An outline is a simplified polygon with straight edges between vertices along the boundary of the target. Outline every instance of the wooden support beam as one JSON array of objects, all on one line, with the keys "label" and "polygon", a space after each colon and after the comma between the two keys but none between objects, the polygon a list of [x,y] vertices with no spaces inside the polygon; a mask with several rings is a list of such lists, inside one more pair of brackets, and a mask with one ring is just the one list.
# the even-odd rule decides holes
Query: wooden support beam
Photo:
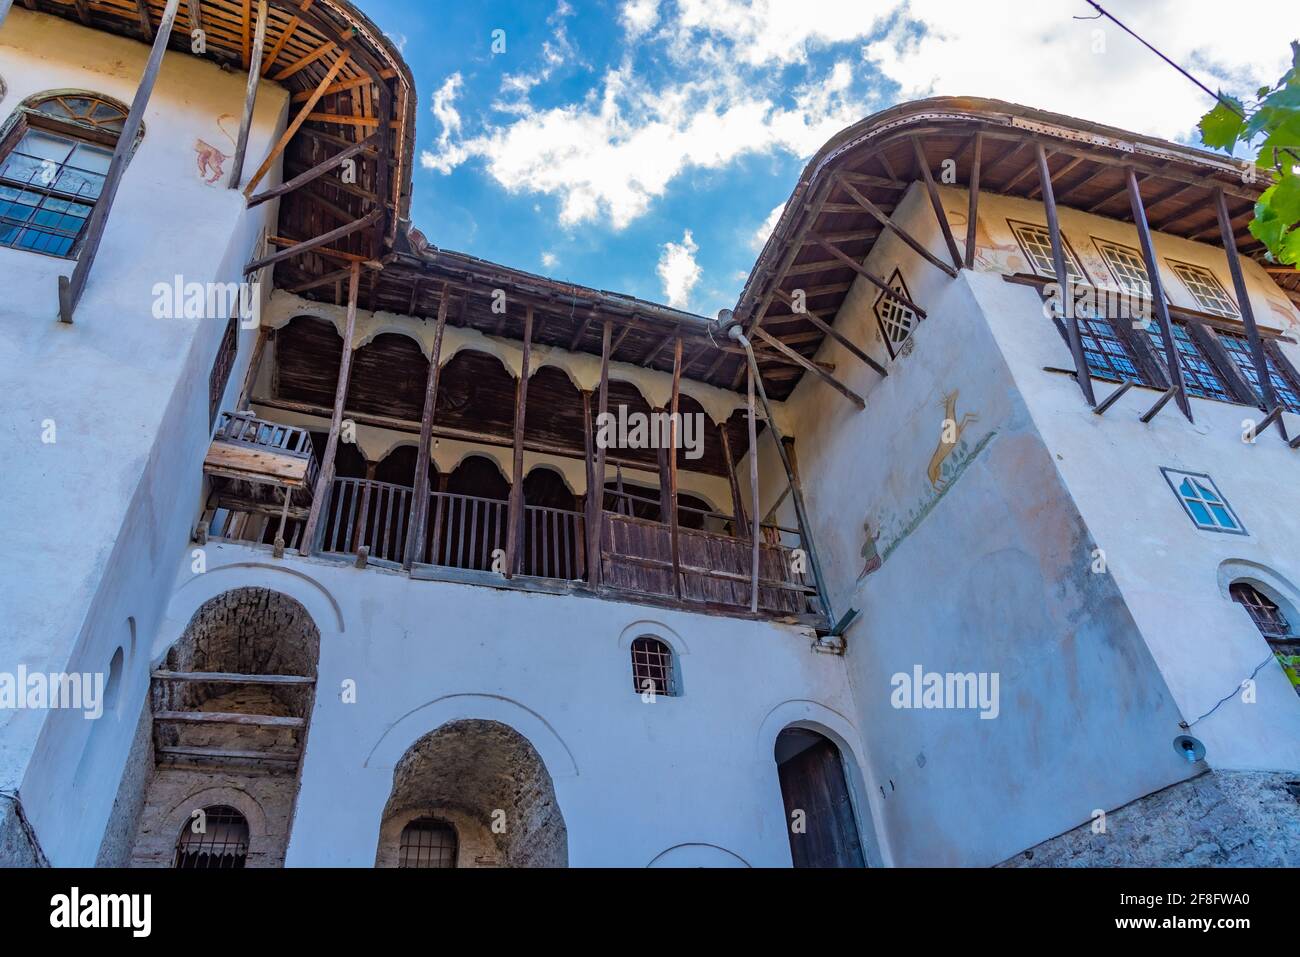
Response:
[{"label": "wooden support beam", "polygon": [[245,101],[229,182],[229,188],[238,188],[242,175],[247,146],[260,79],[260,69],[267,26],[268,6],[267,0],[258,0],[257,24],[246,89]]},{"label": "wooden support beam", "polygon": [[347,314],[330,428],[325,449],[321,457],[316,487],[307,521],[303,530],[298,552],[304,556],[310,555],[314,548],[314,541],[324,505],[329,498],[334,476],[336,454],[343,413],[349,384],[356,324],[360,274],[360,264],[353,264],[350,272]]},{"label": "wooden support beam", "polygon": [[759,466],[758,461],[757,436],[757,419],[755,403],[755,382],[758,377],[757,365],[746,356],[747,401],[748,455],[750,461],[751,503],[752,526],[750,535],[751,541],[751,598],[750,605],[751,613],[757,613],[759,597],[760,558],[761,546]]},{"label": "wooden support beam", "polygon": [[[880,209],[850,183],[842,179],[839,185],[866,211],[886,229],[891,231],[914,251],[920,255],[928,262],[955,278],[958,270],[936,258],[927,248]],[[833,237],[824,234],[821,239],[829,242]]]},{"label": "wooden support beam", "polygon": [[[1054,271],[1062,308],[1070,292],[1070,286],[1051,175],[1042,143],[1036,145],[1036,155],[1043,201],[1052,248]],[[1077,320],[1067,314],[1063,307],[1060,320],[1065,326],[1071,354],[1076,367],[1076,379],[1089,406],[1096,407],[1096,401],[1089,368],[1087,364]]]},{"label": "wooden support beam", "polygon": [[527,305],[525,312],[521,369],[518,380],[513,440],[512,482],[508,506],[509,512],[506,557],[506,577],[510,578],[519,571],[522,557],[522,549],[520,545],[524,512],[523,480],[524,432],[525,427],[534,317],[533,306]]},{"label": "wooden support beam", "polygon": [[280,185],[266,190],[248,199],[247,204],[250,208],[287,194],[315,180],[339,166],[348,160],[368,150],[378,142],[378,134],[372,134],[321,162],[305,172]]},{"label": "wooden support beam", "polygon": [[674,351],[670,422],[671,439],[669,449],[670,501],[669,514],[671,555],[674,595],[679,601],[682,596],[681,580],[679,568],[680,564],[678,518],[678,462],[681,439],[679,416],[683,343],[679,335],[675,342]]},{"label": "wooden support beam", "polygon": [[918,137],[912,136],[911,141],[919,170],[923,178],[931,204],[944,236],[954,267],[960,269],[963,262],[958,248],[922,146]]},{"label": "wooden support beam", "polygon": [[1177,386],[1172,386],[1164,391],[1152,406],[1144,413],[1140,417],[1140,421],[1145,424],[1150,422],[1178,392]]},{"label": "wooden support beam", "polygon": [[1171,384],[1176,390],[1177,405],[1189,421],[1194,421],[1186,391],[1177,343],[1172,333],[1172,327],[1160,272],[1136,174],[1131,167],[1127,172],[1127,183],[1133,219],[1136,227],[1152,293],[1156,315],[1164,339],[1166,365]]},{"label": "wooden support beam", "polygon": [[349,52],[343,52],[336,58],[323,78],[317,85],[312,94],[290,123],[245,187],[245,196],[251,196],[257,186],[283,152],[298,130],[311,114],[316,104],[329,86],[349,60],[350,56]]},{"label": "wooden support beam", "polygon": [[752,330],[753,335],[775,350],[817,376],[846,398],[855,404],[860,410],[865,408],[865,402],[863,398],[823,370],[815,363],[793,350],[761,328],[757,327]]},{"label": "wooden support beam", "polygon": [[[1214,202],[1224,248],[1234,288],[1261,392],[1259,397],[1262,409],[1273,409],[1279,404],[1267,365],[1267,359],[1254,315],[1248,287],[1246,283],[1234,237],[1225,198],[1222,190],[1215,189]],[[1279,428],[1285,438],[1285,429],[1279,418]]]},{"label": "wooden support beam", "polygon": [[[1061,178],[1066,176],[1086,161],[1084,157],[1074,157],[1067,162],[1061,169],[1052,174],[1054,182],[1060,182]],[[1041,193],[1041,184],[1031,186],[1026,194],[1026,198],[1034,198],[1036,194]]]},{"label": "wooden support beam", "polygon": [[189,24],[192,38],[195,30],[204,30],[204,23],[202,13],[202,4],[201,0],[187,0],[186,5]]},{"label": "wooden support beam", "polygon": [[[587,562],[589,582],[593,588],[599,586],[602,575],[603,503],[605,479],[605,444],[597,441],[593,471],[594,488],[588,488],[588,558]],[[601,365],[597,421],[597,429],[608,411],[609,375],[609,365],[611,354],[612,321],[607,318],[603,322]]]},{"label": "wooden support beam", "polygon": [[154,38],[154,34],[148,6],[147,0],[135,0],[135,4],[137,16],[140,27],[141,36],[146,43],[152,42]]},{"label": "wooden support beam", "polygon": [[[78,17],[82,24],[87,25],[91,24],[90,10],[88,0],[73,0]],[[4,5],[6,14],[11,1],[9,0]],[[5,14],[0,12],[0,21],[2,21]]]},{"label": "wooden support beam", "polygon": [[974,138],[972,166],[968,189],[968,217],[964,263],[965,269],[973,269],[976,246],[977,217],[980,192],[980,181],[983,145],[983,131],[977,131]]},{"label": "wooden support beam", "polygon": [[859,263],[819,237],[814,236],[814,240],[824,249],[842,263],[852,269],[875,286],[889,298],[893,299],[912,311],[920,319],[926,318],[926,312],[906,296],[894,289],[884,280],[870,272],[866,267]]},{"label": "wooden support beam", "polygon": [[[858,359],[866,364],[883,377],[888,375],[888,371],[854,343],[836,330],[818,315],[809,310],[793,314],[801,319],[805,319],[846,349]],[[792,298],[782,290],[777,290],[777,296],[794,308],[794,303]]]},{"label": "wooden support beam", "polygon": [[221,724],[292,729],[303,729],[306,724],[304,718],[244,714],[240,713],[199,711],[189,712],[183,711],[158,711],[153,714],[154,721],[182,723],[209,724]]},{"label": "wooden support beam", "polygon": [[569,352],[576,352],[579,346],[586,334],[590,326],[595,319],[596,314],[593,310],[585,318],[577,331],[570,341],[567,348]]},{"label": "wooden support beam", "polygon": [[724,460],[727,469],[730,491],[732,500],[734,536],[742,539],[748,536],[747,522],[736,471],[736,465],[730,442],[728,431],[724,424],[718,428]]},{"label": "wooden support beam", "polygon": [[237,397],[234,412],[244,411],[248,398],[251,394],[259,369],[265,349],[266,344],[272,331],[268,326],[260,325],[258,331],[255,344],[241,387]]},{"label": "wooden support beam", "polygon": [[441,350],[448,313],[448,287],[444,282],[439,302],[430,365],[426,378],[426,389],[421,419],[415,478],[410,512],[407,553],[404,557],[404,567],[410,569],[417,559],[422,560],[426,540],[428,508],[430,499],[428,479],[441,357]]},{"label": "wooden support beam", "polygon": [[[830,621],[834,620],[822,568],[811,533],[811,526],[799,478],[795,472],[784,438],[774,416],[751,349],[747,353],[750,374],[759,397],[768,431],[774,441],[789,484],[800,530],[801,546],[813,571],[821,613]],[[757,533],[758,510],[756,506],[754,518]],[[757,459],[756,444],[750,452]]]},{"label": "wooden support beam", "polygon": [[211,682],[250,685],[308,686],[316,685],[316,679],[308,676],[269,674],[252,674],[221,672],[180,672],[160,669],[152,672],[152,678],[161,680],[185,683],[207,683]]},{"label": "wooden support beam", "polygon": [[106,223],[141,126],[144,112],[151,96],[176,16],[180,0],[168,0],[157,30],[149,57],[115,148],[98,198],[88,221],[76,264],[70,277],[59,276],[59,317],[62,322],[71,323],[102,241]]},{"label": "wooden support beam", "polygon": [[[245,266],[244,273],[248,275],[256,272],[262,268],[311,250],[352,234],[373,224],[381,217],[382,211],[376,208],[364,217],[311,239],[304,240],[270,255],[254,261]],[[333,254],[347,256],[334,250],[320,250],[321,255]],[[356,256],[353,264],[359,264],[365,257]]]},{"label": "wooden support beam", "polygon": [[1094,413],[1100,416],[1105,414],[1119,399],[1131,389],[1134,384],[1133,380],[1124,380],[1119,387],[1114,390],[1093,409]]}]

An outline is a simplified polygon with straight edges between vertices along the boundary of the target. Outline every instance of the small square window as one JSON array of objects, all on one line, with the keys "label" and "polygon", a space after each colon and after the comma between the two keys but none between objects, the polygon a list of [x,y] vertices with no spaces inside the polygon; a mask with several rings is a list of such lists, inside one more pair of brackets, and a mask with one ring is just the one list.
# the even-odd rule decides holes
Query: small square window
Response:
[{"label": "small square window", "polygon": [[[1007,221],[1036,275],[1055,279],[1055,267],[1050,232],[1045,227],[1009,220]],[[1072,283],[1091,284],[1090,280],[1066,238],[1062,236],[1062,244],[1068,280]]]},{"label": "small square window", "polygon": [[1153,297],[1150,279],[1142,256],[1137,250],[1107,241],[1094,240],[1112,274],[1122,290],[1149,300]]},{"label": "small square window", "polygon": [[1248,534],[1230,505],[1209,476],[1201,473],[1191,473],[1162,467],[1162,472],[1171,488],[1178,497],[1187,514],[1199,529],[1237,534]]},{"label": "small square window", "polygon": [[1203,267],[1171,260],[1167,260],[1170,267],[1187,288],[1202,311],[1237,319],[1239,315],[1237,307],[1215,275]]}]

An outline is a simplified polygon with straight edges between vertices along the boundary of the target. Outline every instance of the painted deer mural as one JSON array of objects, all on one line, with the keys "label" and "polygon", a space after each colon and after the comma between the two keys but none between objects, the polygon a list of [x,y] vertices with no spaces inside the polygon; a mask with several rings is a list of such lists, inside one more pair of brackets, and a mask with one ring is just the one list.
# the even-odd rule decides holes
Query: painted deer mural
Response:
[{"label": "painted deer mural", "polygon": [[943,396],[944,420],[939,444],[931,458],[927,470],[927,475],[932,486],[937,491],[941,491],[947,483],[942,478],[943,465],[957,446],[966,428],[970,423],[978,421],[978,414],[967,413],[958,420],[956,410],[959,391],[955,390]]}]

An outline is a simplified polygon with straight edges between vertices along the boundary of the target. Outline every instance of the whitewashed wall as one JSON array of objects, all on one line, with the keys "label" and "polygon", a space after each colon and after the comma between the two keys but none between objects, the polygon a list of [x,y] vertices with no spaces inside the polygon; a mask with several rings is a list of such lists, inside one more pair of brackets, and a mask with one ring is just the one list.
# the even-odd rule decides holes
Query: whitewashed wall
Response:
[{"label": "whitewashed wall", "polygon": [[[165,605],[167,589],[197,513],[202,454],[208,437],[208,377],[226,321],[153,319],[153,285],[181,274],[188,281],[237,281],[267,220],[274,221],[274,203],[247,215],[241,193],[201,181],[195,147],[199,139],[233,154],[217,122],[237,133],[246,78],[182,54],[167,53],[145,119],[146,133],[126,172],[74,325],[57,324],[57,276],[70,275],[73,261],[0,248],[0,283],[14,292],[0,300],[0,395],[4,395],[6,427],[0,431],[0,542],[0,581],[23,584],[0,592],[0,669],[106,671],[116,649],[123,648],[126,664],[119,708],[99,721],[86,721],[79,712],[0,711],[0,787],[18,792],[48,856],[56,864],[93,864],[148,681],[148,643]],[[148,54],[146,45],[17,8],[0,28],[0,74],[9,89],[0,107],[5,116],[30,94],[64,88],[83,88],[130,103]],[[264,157],[284,121],[288,94],[268,84],[261,91],[247,155]],[[45,421],[56,424],[57,442],[41,442]]]}]

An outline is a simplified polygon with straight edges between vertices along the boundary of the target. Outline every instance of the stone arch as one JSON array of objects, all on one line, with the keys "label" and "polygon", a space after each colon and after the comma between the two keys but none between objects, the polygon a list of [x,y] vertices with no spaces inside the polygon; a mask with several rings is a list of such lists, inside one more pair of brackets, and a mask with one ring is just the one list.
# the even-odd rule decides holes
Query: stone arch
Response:
[{"label": "stone arch", "polygon": [[159,866],[171,867],[175,844],[182,831],[193,819],[193,811],[219,805],[231,806],[243,816],[248,826],[249,842],[245,867],[278,867],[283,857],[283,848],[274,848],[267,815],[261,803],[248,791],[242,788],[228,785],[204,785],[175,802],[166,812],[160,824],[160,838],[170,834],[171,848],[165,848],[162,841],[158,841],[159,853],[167,853],[167,860],[158,862]]},{"label": "stone arch", "polygon": [[444,819],[456,826],[459,841],[477,865],[517,867],[566,867],[568,863],[567,829],[559,807],[549,771],[530,741],[507,724],[491,720],[469,718],[450,721],[423,736],[407,749],[394,768],[392,790],[384,811],[375,866],[395,865],[395,837],[413,817],[430,816]]},{"label": "stone arch", "polygon": [[649,868],[751,868],[750,864],[741,855],[720,846],[708,843],[682,843],[666,849],[661,852],[646,865]]}]

